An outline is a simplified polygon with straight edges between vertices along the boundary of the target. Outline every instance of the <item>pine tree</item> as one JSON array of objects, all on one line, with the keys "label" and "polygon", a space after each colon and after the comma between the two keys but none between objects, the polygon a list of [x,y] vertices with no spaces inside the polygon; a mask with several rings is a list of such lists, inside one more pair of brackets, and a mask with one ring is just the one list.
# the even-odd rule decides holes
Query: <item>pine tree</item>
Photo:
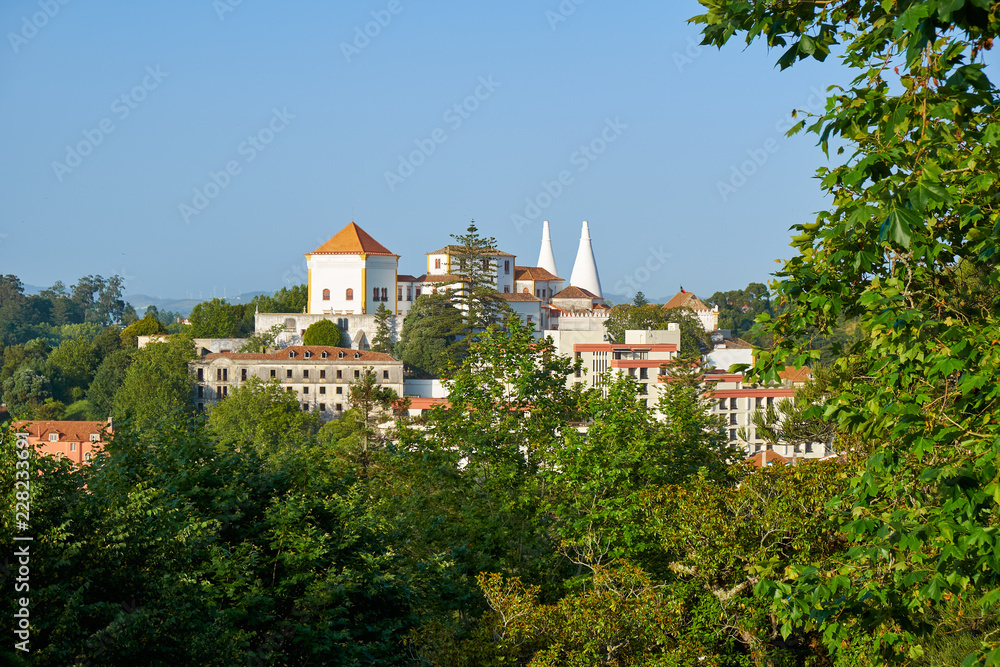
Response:
[{"label": "pine tree", "polygon": [[464,235],[451,235],[457,243],[451,250],[453,259],[452,272],[460,278],[460,285],[454,292],[454,303],[465,315],[465,328],[468,335],[483,330],[499,322],[511,311],[497,290],[497,262],[495,254],[497,242],[495,238],[481,236],[473,219]]},{"label": "pine tree", "polygon": [[380,303],[375,315],[376,330],[374,334],[372,348],[373,351],[389,354],[393,354],[392,329],[392,322],[393,314],[385,307],[384,303]]}]

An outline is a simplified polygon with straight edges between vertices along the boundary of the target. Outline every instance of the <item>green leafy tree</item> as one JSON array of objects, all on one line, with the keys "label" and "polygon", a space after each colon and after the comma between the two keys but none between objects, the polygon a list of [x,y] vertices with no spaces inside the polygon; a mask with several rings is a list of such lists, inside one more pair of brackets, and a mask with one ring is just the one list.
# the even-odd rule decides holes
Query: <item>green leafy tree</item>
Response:
[{"label": "green leafy tree", "polygon": [[376,331],[373,337],[372,348],[373,351],[389,354],[394,353],[394,346],[392,340],[392,323],[394,316],[381,302],[375,314]]},{"label": "green leafy tree", "polygon": [[[824,60],[835,45],[843,62],[858,74],[847,87],[831,89],[826,108],[809,125],[826,152],[832,143],[843,157],[817,173],[832,205],[811,221],[794,225],[792,244],[798,252],[779,270],[773,292],[783,312],[758,317],[763,332],[773,336],[773,349],[759,353],[755,379],[771,381],[785,362],[803,366],[821,356],[807,341],[830,335],[839,322],[856,320],[864,337],[837,360],[837,369],[852,369],[813,413],[835,421],[841,430],[870,443],[872,452],[863,472],[830,507],[843,514],[852,549],[836,566],[799,568],[794,583],[775,582],[766,588],[783,618],[783,635],[797,628],[818,628],[829,650],[844,657],[864,643],[879,661],[918,659],[924,651],[921,638],[932,635],[939,620],[954,615],[964,600],[978,600],[978,618],[995,618],[1000,592],[1000,538],[996,532],[998,503],[996,460],[1000,435],[995,416],[1000,393],[997,303],[982,285],[997,286],[996,220],[1000,213],[995,196],[1000,153],[1000,114],[996,90],[979,55],[1000,33],[996,0],[803,3],[749,3],[732,0],[702,0],[708,11],[694,20],[703,25],[704,42],[721,46],[736,35],[784,49],[777,62],[783,69],[802,59]],[[982,633],[980,655],[987,664],[1000,660],[998,637]]]},{"label": "green leafy tree", "polygon": [[149,429],[160,420],[176,412],[191,410],[194,385],[187,363],[196,357],[191,339],[175,336],[168,342],[154,344],[136,351],[127,369],[123,383],[115,395],[112,412],[116,416],[128,416],[136,426],[142,429]]},{"label": "green leafy tree", "polygon": [[306,328],[303,340],[303,345],[330,346],[336,347],[340,345],[342,336],[340,329],[333,321],[324,319],[313,323]]},{"label": "green leafy tree", "polygon": [[52,388],[62,399],[69,398],[77,400],[83,397],[91,383],[100,361],[97,351],[92,343],[82,338],[64,341],[48,355],[47,366],[50,370],[50,376],[59,378],[58,386]]},{"label": "green leafy tree", "polygon": [[357,414],[358,432],[360,448],[359,462],[365,469],[371,464],[370,451],[372,447],[386,440],[378,431],[378,423],[392,414],[392,406],[398,397],[395,391],[380,385],[375,372],[372,367],[366,367],[357,380],[351,383],[348,393],[351,407]]},{"label": "green leafy tree", "polygon": [[272,452],[284,445],[294,445],[306,443],[319,427],[317,414],[302,410],[295,392],[287,392],[278,381],[265,382],[259,378],[254,377],[232,391],[227,398],[213,405],[209,412],[208,421],[210,430],[221,443],[239,448],[249,446]]},{"label": "green leafy tree", "polygon": [[209,301],[198,304],[193,308],[190,317],[191,324],[190,337],[195,338],[232,338],[238,335],[245,308],[241,305],[232,305],[222,299],[215,298]]},{"label": "green leafy tree", "polygon": [[757,315],[765,313],[773,315],[774,311],[771,304],[769,291],[766,285],[762,283],[752,282],[745,289],[717,292],[704,302],[710,306],[718,306],[719,310],[718,328],[731,331],[733,336],[744,338],[752,342],[757,342],[750,333],[755,324]]},{"label": "green leafy tree", "polygon": [[133,357],[137,354],[137,350],[129,349],[119,349],[108,355],[99,365],[87,392],[87,399],[90,405],[89,411],[91,419],[102,420],[107,419],[112,413],[116,394],[124,382]]},{"label": "green leafy tree", "polygon": [[139,320],[122,330],[120,336],[122,347],[138,347],[138,336],[147,336],[167,333],[167,329],[159,319],[153,314],[148,313],[140,320]]},{"label": "green leafy tree", "polygon": [[22,367],[15,371],[12,376],[6,379],[2,385],[4,402],[12,416],[16,418],[30,418],[34,413],[51,395],[51,383],[47,377],[29,368]]},{"label": "green leafy tree", "polygon": [[258,333],[254,333],[247,337],[247,341],[241,347],[239,351],[243,353],[263,353],[275,346],[278,337],[284,330],[284,325],[279,323],[274,325],[266,331]]},{"label": "green leafy tree", "polygon": [[639,307],[646,306],[650,305],[648,300],[642,291],[638,291],[634,296],[632,301],[632,305]]},{"label": "green leafy tree", "polygon": [[464,337],[464,323],[462,313],[454,305],[448,294],[426,294],[418,297],[404,319],[400,336],[395,348],[395,356],[406,364],[406,368],[417,377],[440,377],[451,364],[457,363],[464,355],[467,344]]}]

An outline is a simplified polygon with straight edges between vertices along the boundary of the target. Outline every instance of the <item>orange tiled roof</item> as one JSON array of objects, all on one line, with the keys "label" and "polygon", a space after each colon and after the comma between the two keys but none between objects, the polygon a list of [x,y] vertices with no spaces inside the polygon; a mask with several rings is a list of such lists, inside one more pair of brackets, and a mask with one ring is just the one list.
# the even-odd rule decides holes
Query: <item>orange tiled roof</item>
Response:
[{"label": "orange tiled roof", "polygon": [[[426,254],[429,255],[434,255],[443,254],[452,255],[460,252],[465,246],[453,245],[448,245],[440,249]],[[513,254],[501,251],[494,248],[490,248],[480,253],[492,256],[499,256],[516,257]]]},{"label": "orange tiled roof", "polygon": [[779,463],[784,464],[789,464],[792,460],[773,451],[767,450],[763,450],[746,459],[749,464],[758,468],[762,468],[766,466]]},{"label": "orange tiled roof", "polygon": [[[353,362],[396,361],[391,355],[383,353],[328,346],[291,346],[271,353],[212,353],[204,356],[201,360],[210,360],[223,358],[244,361],[278,361],[288,362],[289,360],[300,361],[307,360],[304,353],[308,351],[312,354],[308,361],[324,361]],[[324,360],[321,355],[325,350],[329,356]],[[337,356],[340,351],[346,353],[342,359]],[[289,357],[290,352],[295,352],[295,357]],[[356,359],[355,354],[359,355]]]},{"label": "orange tiled roof", "polygon": [[43,440],[47,440],[50,433],[58,433],[60,441],[89,442],[91,434],[101,434],[102,430],[109,425],[105,421],[44,421],[26,420],[15,422],[14,427],[15,432],[27,432],[30,436]]},{"label": "orange tiled roof", "polygon": [[378,242],[355,223],[351,222],[333,237],[310,254],[363,254],[397,256]]},{"label": "orange tiled roof", "polygon": [[540,302],[541,300],[530,294],[513,292],[515,293],[500,293],[500,295],[504,300],[512,302]]},{"label": "orange tiled roof", "polygon": [[690,308],[693,310],[710,310],[707,306],[691,292],[680,292],[670,299],[662,308],[666,309],[684,307]]},{"label": "orange tiled roof", "polygon": [[570,286],[565,288],[550,298],[553,299],[581,299],[585,298],[592,299],[598,299],[597,295],[585,289],[574,286]]},{"label": "orange tiled roof", "polygon": [[811,369],[807,366],[801,367],[786,367],[784,371],[779,372],[779,377],[783,380],[793,383],[806,382],[811,379]]},{"label": "orange tiled roof", "polygon": [[418,279],[414,276],[407,274],[397,274],[397,283],[408,283],[417,282]]},{"label": "orange tiled roof", "polygon": [[515,280],[524,280],[545,281],[562,280],[562,279],[543,268],[539,267],[531,267],[515,266]]}]

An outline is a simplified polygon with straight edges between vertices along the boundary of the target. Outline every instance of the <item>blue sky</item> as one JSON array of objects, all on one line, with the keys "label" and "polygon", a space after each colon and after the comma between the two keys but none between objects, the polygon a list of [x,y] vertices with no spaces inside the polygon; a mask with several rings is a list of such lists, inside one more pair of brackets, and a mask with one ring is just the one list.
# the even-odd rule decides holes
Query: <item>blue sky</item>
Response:
[{"label": "blue sky", "polygon": [[[817,104],[816,92],[846,76],[836,63],[803,63],[782,73],[772,66],[778,54],[734,43],[722,51],[697,46],[697,29],[685,20],[701,10],[695,0],[567,1],[540,1],[470,2],[407,0],[278,3],[261,0],[146,0],[142,1],[5,0],[1,9],[0,84],[5,215],[0,220],[0,272],[17,274],[27,284],[71,283],[82,274],[124,275],[129,292],[180,298],[274,290],[304,279],[304,255],[353,220],[401,257],[399,272],[421,274],[427,253],[445,244],[472,219],[523,265],[536,262],[543,218],[550,221],[561,276],[569,278],[583,220],[588,220],[605,292],[630,292],[629,281],[650,296],[669,296],[681,286],[704,296],[765,279],[790,252],[788,226],[809,220],[825,203],[812,174],[824,159],[811,134],[785,139],[782,128],[790,110]],[[760,165],[737,187],[720,195],[719,183],[754,156]]]}]

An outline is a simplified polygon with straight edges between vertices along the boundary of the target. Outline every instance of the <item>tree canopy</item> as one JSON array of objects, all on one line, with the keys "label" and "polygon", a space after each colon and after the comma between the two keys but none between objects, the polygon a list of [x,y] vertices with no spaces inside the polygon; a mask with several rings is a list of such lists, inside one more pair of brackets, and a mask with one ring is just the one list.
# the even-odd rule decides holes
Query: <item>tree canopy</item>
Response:
[{"label": "tree canopy", "polygon": [[306,328],[303,340],[303,345],[338,346],[341,344],[341,340],[342,334],[337,324],[327,319],[323,319],[313,323]]}]

